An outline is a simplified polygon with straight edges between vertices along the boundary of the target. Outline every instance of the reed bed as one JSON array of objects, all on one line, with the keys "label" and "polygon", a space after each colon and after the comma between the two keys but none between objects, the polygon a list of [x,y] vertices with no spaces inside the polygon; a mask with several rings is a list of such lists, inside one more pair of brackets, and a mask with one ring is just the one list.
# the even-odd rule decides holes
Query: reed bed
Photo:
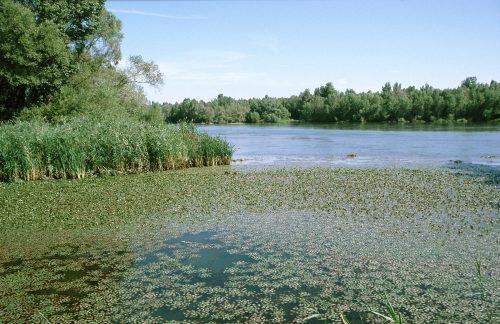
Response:
[{"label": "reed bed", "polygon": [[0,179],[5,181],[49,179],[78,179],[93,175],[134,173],[204,166],[226,165],[230,163],[232,152],[232,146],[223,140],[198,131],[192,125],[155,125],[127,119],[112,119],[98,120],[87,117],[82,117],[55,124],[50,124],[43,121],[21,121],[0,125]]}]

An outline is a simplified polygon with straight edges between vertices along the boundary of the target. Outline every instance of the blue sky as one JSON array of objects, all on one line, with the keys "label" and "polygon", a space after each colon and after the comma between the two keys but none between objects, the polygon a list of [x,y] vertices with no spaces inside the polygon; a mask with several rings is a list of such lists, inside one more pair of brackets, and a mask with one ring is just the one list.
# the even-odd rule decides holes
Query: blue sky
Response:
[{"label": "blue sky", "polygon": [[157,63],[165,76],[165,85],[159,89],[145,88],[149,99],[160,102],[178,102],[187,97],[209,100],[221,93],[237,98],[262,97],[267,94],[271,96],[288,96],[332,82],[339,91],[348,88],[358,91],[378,91],[385,82],[400,82],[404,87],[412,85],[419,87],[427,83],[438,88],[455,87],[467,76],[477,76],[480,82],[500,81],[500,0],[394,0],[360,1],[336,0],[214,1],[200,1],[108,1],[105,6],[122,21],[124,37],[122,48],[123,57],[138,54]]}]

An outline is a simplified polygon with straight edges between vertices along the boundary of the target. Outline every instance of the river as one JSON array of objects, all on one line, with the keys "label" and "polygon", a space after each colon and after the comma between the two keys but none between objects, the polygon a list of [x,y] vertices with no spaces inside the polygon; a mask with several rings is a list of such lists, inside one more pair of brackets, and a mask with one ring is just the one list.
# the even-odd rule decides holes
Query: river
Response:
[{"label": "river", "polygon": [[347,125],[282,124],[278,125],[201,125],[199,129],[213,135],[219,136],[229,141],[235,148],[233,166],[402,166],[438,166],[461,162],[494,166],[500,166],[500,125],[463,125],[455,126],[433,125],[390,125],[386,124],[370,125]]}]

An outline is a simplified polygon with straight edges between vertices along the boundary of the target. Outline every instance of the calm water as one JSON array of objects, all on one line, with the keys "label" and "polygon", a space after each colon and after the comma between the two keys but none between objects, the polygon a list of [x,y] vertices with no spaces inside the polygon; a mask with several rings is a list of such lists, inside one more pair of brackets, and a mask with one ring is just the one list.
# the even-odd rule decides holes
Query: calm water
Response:
[{"label": "calm water", "polygon": [[[212,125],[199,127],[202,130],[226,139],[235,146],[234,165],[247,166],[313,166],[334,166],[338,165],[355,166],[431,166],[442,165],[459,160],[466,163],[483,164],[494,166],[500,166],[500,126],[458,126],[453,127],[428,125],[413,126],[385,125],[275,125]],[[348,157],[353,153],[356,157]]]}]

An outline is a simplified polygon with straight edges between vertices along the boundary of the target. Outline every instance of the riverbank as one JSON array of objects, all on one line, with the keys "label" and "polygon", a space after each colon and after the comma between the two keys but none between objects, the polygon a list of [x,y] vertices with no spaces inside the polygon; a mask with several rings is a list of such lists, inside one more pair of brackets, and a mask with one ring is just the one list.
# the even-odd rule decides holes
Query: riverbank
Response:
[{"label": "riverbank", "polygon": [[233,150],[230,144],[223,140],[197,131],[195,127],[190,125],[166,125],[162,123],[154,124],[123,117],[102,117],[83,116],[68,119],[60,123],[48,123],[42,120],[20,121],[0,125],[0,180],[10,181],[23,180],[27,181],[45,179],[78,179],[94,175],[114,175],[204,166],[226,165],[230,163]]},{"label": "riverbank", "polygon": [[[352,320],[377,321],[371,310],[384,312],[384,293],[406,320],[413,322],[446,321],[495,321],[500,259],[498,253],[499,192],[497,171],[476,172],[460,169],[310,169],[236,172],[227,167],[217,167],[111,177],[0,184],[0,223],[0,321],[49,320],[53,322],[79,320],[108,321],[112,320],[243,321],[302,321],[311,316],[316,320],[338,321],[340,312]],[[482,269],[480,275],[476,271],[477,261]]]}]

